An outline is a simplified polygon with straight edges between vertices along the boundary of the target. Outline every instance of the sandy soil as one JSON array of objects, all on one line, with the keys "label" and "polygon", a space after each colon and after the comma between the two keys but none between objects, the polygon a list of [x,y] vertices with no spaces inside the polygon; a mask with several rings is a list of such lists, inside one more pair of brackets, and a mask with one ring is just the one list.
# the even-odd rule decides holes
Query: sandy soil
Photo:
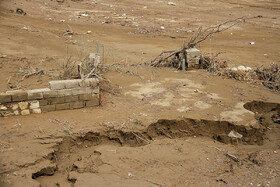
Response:
[{"label": "sandy soil", "polygon": [[[231,68],[242,64],[254,68],[279,62],[280,52],[280,0],[204,0],[172,1],[176,5],[168,5],[168,1],[125,1],[104,0],[94,1],[81,0],[58,2],[54,0],[41,1],[37,0],[1,0],[0,5],[0,55],[8,55],[4,58],[0,58],[0,92],[18,88],[25,89],[48,87],[48,81],[57,79],[67,58],[71,56],[78,61],[95,51],[98,44],[99,51],[104,57],[104,64],[117,64],[103,74],[112,84],[102,86],[102,105],[97,108],[89,108],[77,110],[45,113],[37,115],[6,117],[0,119],[0,186],[236,186],[280,186],[280,129],[279,125],[280,111],[280,95],[259,84],[216,76],[204,70],[180,71],[168,68],[153,68],[143,64],[158,55],[161,51],[180,48],[199,26],[207,26],[243,16],[258,17],[247,21],[206,41],[199,46],[202,53],[213,54],[224,51],[220,58],[228,61]],[[34,69],[43,70],[45,74],[32,76],[22,80],[22,76]],[[228,133],[233,130],[240,133],[245,137],[240,141],[229,138]],[[27,15],[15,14],[16,8],[22,8]],[[74,31],[74,35],[63,34],[70,29]],[[249,45],[253,41],[256,45]]]}]

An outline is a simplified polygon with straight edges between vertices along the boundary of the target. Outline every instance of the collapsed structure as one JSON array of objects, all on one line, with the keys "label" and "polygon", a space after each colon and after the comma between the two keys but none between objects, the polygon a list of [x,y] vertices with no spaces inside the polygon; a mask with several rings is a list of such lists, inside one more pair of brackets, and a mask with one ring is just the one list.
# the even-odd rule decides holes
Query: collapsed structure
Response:
[{"label": "collapsed structure", "polygon": [[99,105],[99,80],[96,78],[90,78],[86,79],[77,79],[67,80],[49,81],[49,88],[38,89],[28,90],[27,91],[21,90],[9,91],[0,94],[0,116],[4,117],[12,115],[28,115],[32,113],[37,113],[53,111],[74,109],[97,106]]}]

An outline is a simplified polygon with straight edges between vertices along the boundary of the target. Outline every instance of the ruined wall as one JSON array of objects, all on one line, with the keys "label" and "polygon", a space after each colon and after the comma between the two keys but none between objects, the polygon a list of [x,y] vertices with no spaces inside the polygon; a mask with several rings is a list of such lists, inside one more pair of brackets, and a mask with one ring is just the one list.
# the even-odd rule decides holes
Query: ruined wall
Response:
[{"label": "ruined wall", "polygon": [[83,79],[67,80],[49,81],[49,88],[37,89],[24,91],[22,90],[9,91],[0,94],[0,115],[3,117],[13,115],[28,115],[32,113],[37,113],[53,111],[62,110],[83,108],[84,107],[91,107],[99,105],[99,82],[97,78],[93,78],[82,80]]}]

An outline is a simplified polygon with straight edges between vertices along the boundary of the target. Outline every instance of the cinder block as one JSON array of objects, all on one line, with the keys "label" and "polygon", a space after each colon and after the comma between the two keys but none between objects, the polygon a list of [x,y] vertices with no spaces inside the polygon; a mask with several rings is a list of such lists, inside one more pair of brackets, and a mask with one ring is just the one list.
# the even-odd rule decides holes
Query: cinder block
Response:
[{"label": "cinder block", "polygon": [[72,94],[74,95],[89,94],[91,93],[93,89],[89,87],[82,87],[80,88],[76,88],[72,89]]},{"label": "cinder block", "polygon": [[50,81],[49,84],[49,88],[52,90],[60,90],[65,88],[65,84],[64,80],[58,80],[56,81]]},{"label": "cinder block", "polygon": [[46,112],[55,111],[55,105],[47,105],[45,106],[41,106],[41,110],[42,112]]},{"label": "cinder block", "polygon": [[64,84],[66,89],[75,88],[79,87],[79,85],[80,79],[75,80],[75,79],[71,80],[64,80]]},{"label": "cinder block", "polygon": [[56,98],[51,98],[51,104],[58,104],[65,103],[65,98],[63,97],[58,97]]},{"label": "cinder block", "polygon": [[85,106],[84,103],[85,105],[84,101],[79,101],[75,102],[69,103],[70,105],[70,109],[74,109],[83,108]]},{"label": "cinder block", "polygon": [[51,100],[49,99],[42,99],[44,100],[39,100],[39,106],[43,106],[51,104]]},{"label": "cinder block", "polygon": [[29,107],[31,109],[35,109],[40,107],[39,102],[40,101],[30,101],[29,104],[30,104]]},{"label": "cinder block", "polygon": [[[72,89],[64,89],[62,90],[57,90],[57,96],[60,97],[71,96],[72,94]],[[80,88],[75,88],[78,89]]]},{"label": "cinder block", "polygon": [[14,91],[7,91],[6,93],[10,95],[11,95],[12,99],[13,102],[20,101],[24,101],[28,100],[28,96],[26,91],[20,90],[16,90]]},{"label": "cinder block", "polygon": [[43,98],[51,98],[58,97],[58,94],[56,90],[47,90],[49,91],[44,91],[43,94]]},{"label": "cinder block", "polygon": [[68,103],[78,101],[79,97],[78,99],[78,96],[66,96],[65,98],[65,102]]},{"label": "cinder block", "polygon": [[29,103],[27,102],[19,102],[18,104],[20,109],[23,110],[28,109],[28,107]]},{"label": "cinder block", "polygon": [[10,94],[2,94],[4,93],[0,94],[0,103],[5,103],[13,101],[12,100],[12,98]]},{"label": "cinder block", "polygon": [[63,104],[59,104],[55,105],[55,109],[58,110],[65,110],[70,109],[70,104],[69,103],[65,103]]},{"label": "cinder block", "polygon": [[87,101],[85,102],[85,106],[88,107],[99,106],[99,95],[98,94],[94,95],[95,96],[91,99],[93,100]]},{"label": "cinder block", "polygon": [[26,109],[21,111],[21,115],[29,115],[30,113],[29,109]]},{"label": "cinder block", "polygon": [[28,96],[28,100],[37,99],[42,99],[43,97],[43,92],[49,91],[49,89],[47,88],[43,88],[45,89],[40,89],[28,90],[27,92]]}]

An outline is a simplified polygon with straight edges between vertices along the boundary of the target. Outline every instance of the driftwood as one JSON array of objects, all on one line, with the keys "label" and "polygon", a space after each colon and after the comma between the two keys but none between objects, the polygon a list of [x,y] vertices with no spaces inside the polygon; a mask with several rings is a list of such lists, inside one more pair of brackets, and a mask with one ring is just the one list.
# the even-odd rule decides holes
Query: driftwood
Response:
[{"label": "driftwood", "polygon": [[208,27],[204,29],[203,28],[202,26],[198,28],[198,29],[192,36],[189,40],[188,43],[183,45],[183,47],[177,50],[164,51],[150,62],[150,65],[154,67],[167,66],[169,66],[177,68],[181,68],[181,64],[183,59],[186,59],[186,49],[193,48],[197,46],[197,45],[211,37],[215,34],[225,31],[233,27],[238,24],[243,23],[248,19],[256,18],[258,17],[250,17],[252,18],[245,17],[242,17],[226,21],[222,23]]}]

